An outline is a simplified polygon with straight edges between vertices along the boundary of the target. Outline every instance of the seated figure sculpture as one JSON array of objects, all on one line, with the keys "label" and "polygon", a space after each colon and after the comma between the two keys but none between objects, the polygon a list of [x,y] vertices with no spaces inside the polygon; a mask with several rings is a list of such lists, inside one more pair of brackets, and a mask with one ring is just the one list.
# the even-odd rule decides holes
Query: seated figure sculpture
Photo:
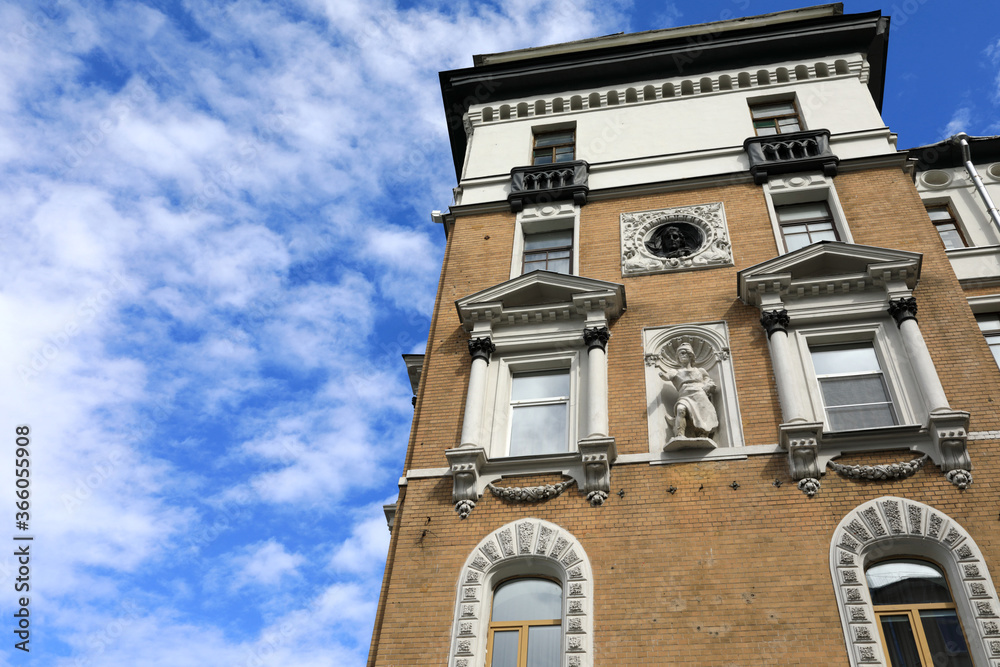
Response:
[{"label": "seated figure sculpture", "polygon": [[669,401],[664,399],[667,410],[666,420],[671,434],[664,448],[666,450],[690,447],[711,448],[718,446],[711,440],[719,424],[717,412],[710,397],[716,391],[716,386],[707,371],[694,365],[695,354],[691,345],[683,342],[675,351],[681,367],[658,373],[661,379],[672,384],[677,394],[672,414],[670,414]]}]

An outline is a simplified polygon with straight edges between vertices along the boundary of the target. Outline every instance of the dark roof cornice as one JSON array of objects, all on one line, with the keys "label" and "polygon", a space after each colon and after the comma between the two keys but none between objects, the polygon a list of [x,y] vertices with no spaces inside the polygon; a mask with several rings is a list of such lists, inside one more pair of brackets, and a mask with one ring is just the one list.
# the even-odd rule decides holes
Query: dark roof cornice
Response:
[{"label": "dark roof cornice", "polygon": [[562,90],[619,85],[627,82],[696,75],[721,69],[736,68],[749,61],[753,64],[822,57],[849,52],[864,52],[870,65],[868,87],[877,106],[881,111],[885,71],[889,19],[876,12],[830,16],[714,32],[710,23],[697,39],[689,34],[671,38],[668,30],[662,40],[619,43],[607,47],[565,52],[441,72],[439,76],[457,178],[461,178],[467,140],[462,116],[471,105],[553,93]]}]

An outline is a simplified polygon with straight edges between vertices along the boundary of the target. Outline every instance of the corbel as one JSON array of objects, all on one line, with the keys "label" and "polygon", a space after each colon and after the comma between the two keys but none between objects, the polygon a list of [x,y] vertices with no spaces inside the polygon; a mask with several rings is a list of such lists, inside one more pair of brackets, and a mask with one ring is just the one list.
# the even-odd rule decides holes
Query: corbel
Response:
[{"label": "corbel", "polygon": [[782,423],[779,427],[781,444],[788,452],[789,470],[792,478],[798,482],[798,488],[810,497],[815,496],[821,485],[819,479],[822,472],[819,462],[819,450],[822,442],[823,426],[821,422]]},{"label": "corbel", "polygon": [[592,506],[601,506],[608,497],[610,490],[610,468],[618,456],[614,437],[584,438],[578,442],[578,447],[581,457],[584,470],[584,480],[580,487],[587,497]]},{"label": "corbel", "polygon": [[480,487],[480,477],[484,466],[488,461],[485,450],[479,447],[465,447],[446,450],[445,454],[450,466],[450,472],[453,477],[453,501],[456,511],[462,519],[467,518],[481,496]]},{"label": "corbel", "polygon": [[950,410],[931,413],[929,419],[929,430],[937,453],[939,465],[949,481],[962,490],[972,484],[972,464],[967,447],[968,428],[970,412]]}]

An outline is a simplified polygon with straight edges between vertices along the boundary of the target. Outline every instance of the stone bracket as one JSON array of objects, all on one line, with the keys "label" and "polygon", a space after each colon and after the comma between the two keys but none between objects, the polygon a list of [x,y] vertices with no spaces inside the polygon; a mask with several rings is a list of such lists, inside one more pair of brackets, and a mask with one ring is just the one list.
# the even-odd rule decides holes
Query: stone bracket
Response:
[{"label": "stone bracket", "polygon": [[453,477],[453,500],[456,510],[462,519],[466,518],[471,512],[480,496],[479,489],[480,476],[484,466],[489,462],[484,449],[477,447],[461,447],[446,450],[445,454],[449,462],[450,472]]},{"label": "stone bracket", "polygon": [[967,448],[968,428],[970,412],[951,410],[931,413],[929,419],[929,429],[937,455],[939,465],[949,481],[963,490],[972,483],[972,463]]},{"label": "stone bracket", "polygon": [[581,455],[584,472],[584,480],[580,487],[582,492],[586,493],[588,501],[594,506],[601,506],[610,494],[610,468],[617,457],[615,439],[611,437],[595,437],[582,439],[578,443],[578,448]]},{"label": "stone bracket", "polygon": [[820,485],[819,478],[823,471],[819,464],[819,451],[822,443],[823,427],[822,422],[783,423],[779,427],[781,446],[788,451],[789,472],[793,479],[799,482],[798,488],[811,497],[816,493]]}]

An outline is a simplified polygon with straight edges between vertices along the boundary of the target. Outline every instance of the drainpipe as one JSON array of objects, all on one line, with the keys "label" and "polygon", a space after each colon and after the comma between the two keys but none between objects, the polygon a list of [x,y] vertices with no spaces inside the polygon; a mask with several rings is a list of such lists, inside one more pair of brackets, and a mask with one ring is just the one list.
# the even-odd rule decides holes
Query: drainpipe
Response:
[{"label": "drainpipe", "polygon": [[972,161],[970,147],[968,140],[968,135],[964,133],[958,133],[948,140],[959,146],[961,151],[965,166],[987,208],[989,214],[995,226],[1000,230],[1000,213],[990,197],[976,168]]}]

